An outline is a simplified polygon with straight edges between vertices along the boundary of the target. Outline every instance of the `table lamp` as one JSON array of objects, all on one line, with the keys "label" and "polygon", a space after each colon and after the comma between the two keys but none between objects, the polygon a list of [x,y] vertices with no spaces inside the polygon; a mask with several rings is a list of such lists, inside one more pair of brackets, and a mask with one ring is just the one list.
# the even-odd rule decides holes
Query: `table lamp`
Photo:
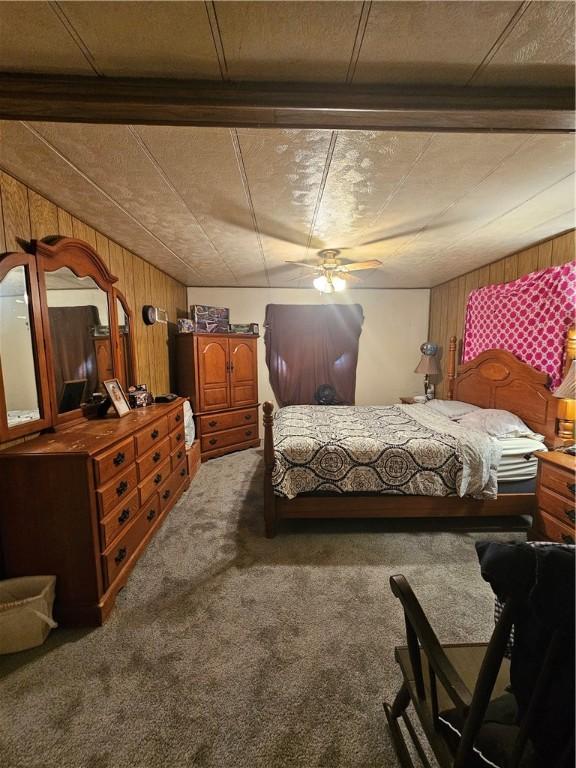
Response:
[{"label": "table lamp", "polygon": [[557,418],[558,422],[557,427],[557,436],[562,439],[574,440],[576,436],[576,360],[573,360],[558,388],[553,393],[555,397],[562,399],[558,405]]},{"label": "table lamp", "polygon": [[421,359],[414,373],[424,374],[424,389],[426,400],[430,399],[428,394],[430,385],[429,381],[429,377],[440,373],[440,368],[436,356],[439,347],[435,344],[430,342],[425,342],[419,347],[422,354]]}]

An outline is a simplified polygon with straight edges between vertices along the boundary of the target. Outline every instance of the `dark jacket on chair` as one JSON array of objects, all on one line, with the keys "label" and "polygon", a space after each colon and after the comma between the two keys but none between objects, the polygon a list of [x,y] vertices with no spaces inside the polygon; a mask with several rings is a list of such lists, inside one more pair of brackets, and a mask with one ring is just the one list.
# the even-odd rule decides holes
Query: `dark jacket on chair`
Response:
[{"label": "dark jacket on chair", "polygon": [[575,554],[573,548],[550,546],[534,547],[527,544],[506,544],[482,541],[476,545],[483,578],[490,583],[495,594],[503,601],[512,596],[516,597],[518,607],[514,615],[514,642],[511,659],[511,687],[517,703],[519,720],[525,715],[547,655],[550,654],[548,682],[534,703],[535,709],[530,719],[529,737],[539,758],[548,766],[573,765],[574,746],[575,602]]}]

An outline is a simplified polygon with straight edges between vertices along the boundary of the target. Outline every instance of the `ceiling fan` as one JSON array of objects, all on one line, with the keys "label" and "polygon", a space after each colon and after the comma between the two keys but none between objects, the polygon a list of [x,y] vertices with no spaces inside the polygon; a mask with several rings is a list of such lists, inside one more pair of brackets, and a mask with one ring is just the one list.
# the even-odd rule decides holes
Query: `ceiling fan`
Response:
[{"label": "ceiling fan", "polygon": [[320,274],[313,280],[314,287],[322,293],[332,293],[344,290],[349,282],[360,282],[359,278],[349,273],[356,271],[377,268],[383,263],[377,259],[359,262],[342,263],[339,257],[340,251],[336,249],[325,249],[318,252],[320,263],[315,265],[304,262],[286,261],[285,263],[310,269]]}]

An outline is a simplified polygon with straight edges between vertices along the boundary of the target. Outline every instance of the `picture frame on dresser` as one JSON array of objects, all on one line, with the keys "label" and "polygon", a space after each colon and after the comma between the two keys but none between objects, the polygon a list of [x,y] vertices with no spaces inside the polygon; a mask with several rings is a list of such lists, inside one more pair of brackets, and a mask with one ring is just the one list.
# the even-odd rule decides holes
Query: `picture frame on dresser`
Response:
[{"label": "picture frame on dresser", "polygon": [[103,386],[108,394],[112,405],[118,417],[122,417],[128,414],[131,410],[130,405],[126,396],[118,379],[111,379],[103,382]]}]

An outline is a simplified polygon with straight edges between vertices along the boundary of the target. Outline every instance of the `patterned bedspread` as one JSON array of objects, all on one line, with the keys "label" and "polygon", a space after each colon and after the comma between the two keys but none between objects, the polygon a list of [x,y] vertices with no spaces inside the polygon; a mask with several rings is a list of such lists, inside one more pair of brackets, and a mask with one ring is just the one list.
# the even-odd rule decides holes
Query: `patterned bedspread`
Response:
[{"label": "patterned bedspread", "polygon": [[272,478],[275,494],[289,498],[305,493],[347,493],[443,496],[456,495],[470,495],[479,498],[495,498],[497,489],[496,471],[501,451],[498,441],[481,432],[462,427],[424,405],[391,406],[289,406],[281,409],[275,414],[274,427],[275,466]]}]

